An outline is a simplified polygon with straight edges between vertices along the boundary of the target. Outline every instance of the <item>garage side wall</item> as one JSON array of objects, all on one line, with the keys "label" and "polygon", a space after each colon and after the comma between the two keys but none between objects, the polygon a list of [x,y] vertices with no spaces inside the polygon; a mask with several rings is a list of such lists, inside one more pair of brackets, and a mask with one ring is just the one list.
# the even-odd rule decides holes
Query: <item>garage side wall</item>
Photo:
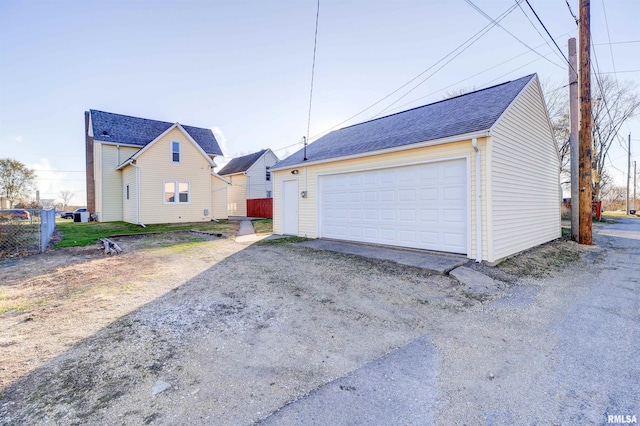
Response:
[{"label": "garage side wall", "polygon": [[212,175],[211,177],[212,199],[212,203],[211,212],[213,218],[218,219],[228,219],[227,206],[227,193],[229,185],[225,182],[217,177]]},{"label": "garage side wall", "polygon": [[231,181],[231,184],[227,190],[227,210],[228,216],[246,216],[246,200],[247,188],[250,182],[247,176],[240,173],[224,177]]},{"label": "garage side wall", "polygon": [[520,94],[491,131],[490,154],[490,195],[489,218],[493,236],[489,246],[488,261],[495,261],[557,238],[561,237],[559,173],[559,160],[546,112],[545,106],[537,79],[534,79]]},{"label": "garage side wall", "polygon": [[[307,191],[307,198],[298,197],[298,235],[304,237],[315,238],[319,237],[318,223],[319,204],[318,199],[318,184],[320,175],[344,172],[356,171],[413,164],[424,162],[456,158],[468,158],[469,204],[469,222],[468,233],[470,237],[470,251],[468,255],[472,259],[475,255],[476,236],[475,211],[475,172],[474,151],[471,144],[471,140],[406,150],[353,159],[332,162],[302,167],[297,167],[273,172],[274,185],[273,192],[274,199],[273,212],[274,233],[282,235],[282,195],[283,181],[297,178],[299,191]],[[485,140],[480,138],[479,142],[482,158],[482,164],[485,165]],[[483,226],[483,252],[487,252],[487,243],[486,226]],[[484,187],[485,174],[484,166],[481,172]],[[486,211],[483,205],[483,220],[486,220]],[[290,173],[295,169],[299,170],[297,174]]]}]

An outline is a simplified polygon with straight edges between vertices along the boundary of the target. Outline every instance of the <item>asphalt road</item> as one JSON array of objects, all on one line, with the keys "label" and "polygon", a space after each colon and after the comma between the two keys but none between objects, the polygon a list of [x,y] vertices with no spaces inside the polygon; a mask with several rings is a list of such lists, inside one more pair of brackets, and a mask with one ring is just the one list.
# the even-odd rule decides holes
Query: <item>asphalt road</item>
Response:
[{"label": "asphalt road", "polygon": [[640,219],[624,219],[615,224],[597,225],[594,229],[594,247],[585,254],[581,262],[569,266],[565,273],[550,279],[530,280],[512,288],[511,296],[492,303],[480,312],[470,312],[465,326],[435,328],[427,335],[361,368],[348,376],[329,383],[267,417],[259,424],[288,425],[382,424],[389,425],[457,424],[550,424],[575,425],[635,422],[640,416]]}]

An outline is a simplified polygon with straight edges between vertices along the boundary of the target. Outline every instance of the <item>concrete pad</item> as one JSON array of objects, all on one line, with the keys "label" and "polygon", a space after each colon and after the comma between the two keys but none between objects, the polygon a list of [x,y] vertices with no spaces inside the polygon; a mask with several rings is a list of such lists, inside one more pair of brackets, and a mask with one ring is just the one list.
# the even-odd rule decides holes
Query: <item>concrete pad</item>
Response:
[{"label": "concrete pad", "polygon": [[244,236],[248,235],[255,234],[255,230],[251,221],[249,220],[244,220],[240,222],[239,230],[238,231],[237,236]]},{"label": "concrete pad", "polygon": [[449,271],[468,262],[470,260],[462,255],[448,254],[437,254],[429,252],[416,250],[412,250],[354,243],[321,239],[316,239],[296,244],[314,249],[332,251],[340,253],[356,255],[367,258],[377,259],[391,261],[399,264],[417,267],[441,274],[445,274]]},{"label": "concrete pad", "polygon": [[474,293],[486,293],[494,291],[498,288],[497,282],[486,275],[467,267],[461,266],[450,271],[449,274],[465,285],[468,290]]},{"label": "concrete pad", "polygon": [[429,337],[425,336],[414,341],[359,369],[347,376],[326,384],[308,395],[284,407],[265,419],[257,423],[262,426],[271,425],[279,425],[283,426],[307,424],[319,425],[413,425],[434,424],[438,393],[436,379],[440,358]]}]

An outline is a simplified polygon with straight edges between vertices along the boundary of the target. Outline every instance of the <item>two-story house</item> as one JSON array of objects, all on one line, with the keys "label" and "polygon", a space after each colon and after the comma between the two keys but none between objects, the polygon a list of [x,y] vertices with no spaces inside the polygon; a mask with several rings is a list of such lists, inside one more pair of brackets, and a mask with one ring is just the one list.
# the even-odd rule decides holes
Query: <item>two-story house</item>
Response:
[{"label": "two-story house", "polygon": [[214,158],[223,155],[213,133],[208,129],[99,111],[91,110],[85,113],[87,194],[87,207],[95,219],[102,222],[119,221],[143,224],[207,221],[227,217],[226,204],[228,182],[214,172]]},{"label": "two-story house", "polygon": [[227,210],[229,216],[247,216],[247,205],[246,201],[250,199],[271,198],[273,189],[270,168],[279,161],[278,157],[269,149],[265,149],[258,152],[239,157],[233,159],[218,172],[218,174],[232,183],[227,192]]}]

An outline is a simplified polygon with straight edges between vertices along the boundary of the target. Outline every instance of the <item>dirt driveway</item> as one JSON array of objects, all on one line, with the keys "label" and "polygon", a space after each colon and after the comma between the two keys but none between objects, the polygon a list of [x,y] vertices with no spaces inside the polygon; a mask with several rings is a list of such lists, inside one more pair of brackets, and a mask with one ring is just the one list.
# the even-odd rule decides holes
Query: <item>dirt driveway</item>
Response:
[{"label": "dirt driveway", "polygon": [[455,280],[405,266],[309,249],[286,243],[244,245],[229,239],[174,241],[178,236],[120,240],[127,253],[108,258],[89,248],[58,252],[67,259],[61,263],[54,253],[43,271],[17,263],[0,271],[2,298],[20,298],[26,303],[20,313],[11,312],[0,315],[0,367],[3,390],[0,395],[0,424],[252,424],[331,380],[341,377],[428,332],[465,325],[470,318],[464,313],[481,312],[486,304],[510,290],[524,268],[543,277],[554,273],[566,261],[576,260],[582,250],[570,242],[554,243],[492,272],[505,281],[501,291],[482,301],[466,294]]}]

